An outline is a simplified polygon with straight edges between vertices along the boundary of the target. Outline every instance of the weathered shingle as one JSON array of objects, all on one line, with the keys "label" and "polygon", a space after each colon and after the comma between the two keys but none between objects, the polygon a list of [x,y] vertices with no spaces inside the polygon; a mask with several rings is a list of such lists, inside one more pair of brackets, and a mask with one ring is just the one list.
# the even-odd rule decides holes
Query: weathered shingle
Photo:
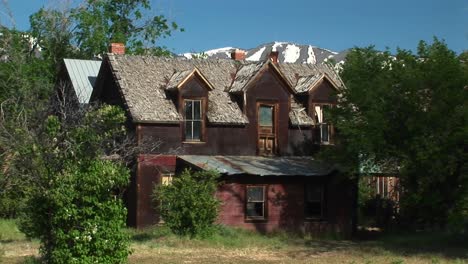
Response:
[{"label": "weathered shingle", "polygon": [[[267,62],[243,63],[231,60],[214,59],[200,60],[188,60],[180,58],[164,58],[149,56],[137,56],[108,54],[108,60],[113,74],[119,86],[125,102],[135,122],[169,122],[176,123],[181,121],[182,119],[172,99],[167,96],[166,89],[172,89],[179,86],[182,81],[196,71],[207,81],[211,89],[208,94],[208,103],[207,118],[210,123],[219,124],[245,124],[249,122],[239,106],[230,96],[229,92],[244,92],[248,85]],[[320,76],[331,74],[327,67],[303,64],[280,64],[276,67],[284,77],[289,85],[294,88],[296,93],[304,92]],[[292,125],[313,125],[313,119],[307,115],[304,107],[292,97],[291,110],[289,116]],[[342,85],[341,80],[337,77],[333,80]]]},{"label": "weathered shingle", "polygon": [[344,83],[336,72],[329,66],[325,64],[303,64],[283,63],[278,65],[279,68],[284,75],[288,80],[297,93],[305,92],[312,87],[307,87],[307,83],[313,84],[314,79],[324,77],[322,76],[327,76],[330,81],[337,87],[340,88],[344,87]]},{"label": "weathered shingle", "polygon": [[254,63],[243,65],[237,73],[233,83],[229,91],[234,93],[239,92],[243,92],[246,88],[250,82],[262,67],[265,63],[266,62],[257,62],[259,63]]},{"label": "weathered shingle", "polygon": [[176,89],[182,81],[189,77],[194,71],[195,70],[184,70],[186,71],[181,71],[175,72],[169,80],[169,81],[166,86],[166,89],[170,90],[171,89]]},{"label": "weathered shingle", "polygon": [[291,101],[291,110],[289,114],[291,125],[296,126],[301,126],[314,125],[313,119],[308,115],[305,107],[301,104],[294,98],[292,98]]}]

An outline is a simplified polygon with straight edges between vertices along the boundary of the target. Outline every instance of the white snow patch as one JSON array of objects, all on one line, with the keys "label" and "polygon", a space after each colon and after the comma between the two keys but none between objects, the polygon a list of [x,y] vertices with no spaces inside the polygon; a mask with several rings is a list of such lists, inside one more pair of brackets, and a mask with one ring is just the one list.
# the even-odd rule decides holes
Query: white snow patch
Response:
[{"label": "white snow patch", "polygon": [[336,55],[337,54],[339,53],[328,49],[323,48],[319,48],[321,49],[329,52]]},{"label": "white snow patch", "polygon": [[188,59],[192,59],[192,53],[184,53],[181,55]]},{"label": "white snow patch", "polygon": [[276,40],[272,46],[272,51],[276,51],[276,48],[279,46],[286,45],[289,43],[285,42],[276,42]]},{"label": "white snow patch", "polygon": [[285,50],[283,52],[284,58],[284,62],[287,63],[293,63],[297,61],[300,56],[300,48],[295,45],[287,45]]},{"label": "white snow patch", "polygon": [[211,56],[215,54],[224,52],[228,52],[229,55],[231,53],[229,52],[235,48],[232,47],[224,47],[222,48],[214,49],[203,52],[209,56]]},{"label": "white snow patch", "polygon": [[245,59],[248,61],[259,61],[261,57],[261,56],[265,50],[266,48],[267,47],[262,47],[262,48],[252,55]]},{"label": "white snow patch", "polygon": [[308,48],[308,55],[307,60],[306,62],[311,64],[315,64],[316,62],[316,58],[314,53],[313,48],[314,47],[310,46]]}]

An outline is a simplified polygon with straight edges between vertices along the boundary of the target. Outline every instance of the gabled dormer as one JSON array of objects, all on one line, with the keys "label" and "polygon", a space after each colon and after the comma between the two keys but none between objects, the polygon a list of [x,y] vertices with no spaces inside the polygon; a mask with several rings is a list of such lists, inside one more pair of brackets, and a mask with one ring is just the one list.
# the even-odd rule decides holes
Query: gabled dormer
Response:
[{"label": "gabled dormer", "polygon": [[289,114],[291,107],[291,98],[294,92],[291,86],[283,74],[278,68],[272,60],[267,62],[246,64],[239,69],[231,86],[229,92],[234,95],[243,97],[243,110],[249,121],[251,131],[257,136],[257,153],[260,155],[271,155],[280,154],[282,149],[286,149],[288,137],[289,118]]},{"label": "gabled dormer", "polygon": [[295,89],[299,97],[306,98],[307,110],[308,115],[313,118],[314,130],[314,142],[321,144],[329,144],[333,143],[333,138],[334,130],[333,126],[329,121],[327,117],[327,109],[333,107],[337,104],[336,95],[338,91],[339,87],[333,79],[327,74],[322,72],[318,74],[300,77],[298,77],[297,83]]},{"label": "gabled dormer", "polygon": [[206,141],[206,136],[205,136],[208,106],[208,97],[209,91],[214,90],[213,86],[197,68],[192,68],[194,69],[176,72],[170,77],[166,86],[166,90],[173,97],[179,113],[182,118],[181,124],[182,138],[183,141],[189,143],[197,143]]}]

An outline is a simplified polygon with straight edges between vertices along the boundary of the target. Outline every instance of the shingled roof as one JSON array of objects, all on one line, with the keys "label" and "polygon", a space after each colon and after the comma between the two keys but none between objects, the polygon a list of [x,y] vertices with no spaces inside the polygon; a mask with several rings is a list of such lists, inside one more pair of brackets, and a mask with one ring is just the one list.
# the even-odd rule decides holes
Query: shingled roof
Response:
[{"label": "shingled roof", "polygon": [[[123,96],[124,101],[135,123],[176,123],[182,120],[174,103],[167,95],[166,89],[173,89],[180,86],[182,82],[194,73],[198,73],[212,89],[208,93],[208,107],[207,114],[208,122],[215,124],[244,124],[248,123],[247,117],[243,114],[238,104],[231,97],[230,93],[243,92],[246,86],[266,64],[272,62],[261,62],[249,63],[222,59],[190,60],[179,58],[164,58],[149,56],[139,56],[107,54],[106,59],[109,63],[110,69],[116,81]],[[303,81],[298,82],[298,76],[310,78],[319,78],[325,74],[331,75],[330,70],[322,66],[299,64],[280,64],[275,67],[294,91],[293,92],[299,93],[306,89]],[[313,124],[312,118],[307,115],[304,107],[293,98],[291,105],[290,120],[292,125],[309,125]],[[336,86],[343,86],[341,81],[336,74],[330,77]]]}]

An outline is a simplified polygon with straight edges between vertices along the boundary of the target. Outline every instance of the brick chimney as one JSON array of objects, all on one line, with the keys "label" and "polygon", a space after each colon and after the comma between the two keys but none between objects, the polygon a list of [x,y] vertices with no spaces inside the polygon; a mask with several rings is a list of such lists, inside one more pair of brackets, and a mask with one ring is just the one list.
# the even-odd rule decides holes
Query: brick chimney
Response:
[{"label": "brick chimney", "polygon": [[231,52],[231,58],[234,60],[239,60],[237,61],[244,60],[246,56],[245,51],[238,49],[236,49]]},{"label": "brick chimney", "polygon": [[275,64],[279,64],[278,63],[279,52],[277,51],[271,51],[269,55],[269,59]]},{"label": "brick chimney", "polygon": [[125,53],[125,45],[122,43],[111,43],[109,46],[109,52],[115,54],[120,55],[124,55]]}]

